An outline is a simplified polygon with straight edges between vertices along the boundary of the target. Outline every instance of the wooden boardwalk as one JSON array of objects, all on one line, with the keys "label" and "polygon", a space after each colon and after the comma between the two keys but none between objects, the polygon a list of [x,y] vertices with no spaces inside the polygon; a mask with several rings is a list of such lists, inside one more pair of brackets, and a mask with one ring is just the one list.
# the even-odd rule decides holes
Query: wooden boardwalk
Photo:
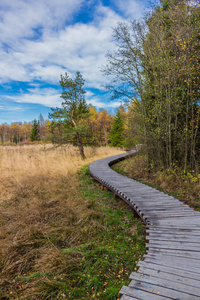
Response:
[{"label": "wooden boardwalk", "polygon": [[134,152],[132,152],[102,159],[94,162],[89,166],[90,173],[92,177],[128,203],[141,218],[146,225],[147,242],[146,247],[147,252],[143,261],[139,261],[137,265],[139,271],[131,273],[129,286],[123,286],[119,293],[122,297],[121,300],[132,300],[136,299],[147,300],[163,300],[167,299],[194,300],[200,299],[200,214],[178,200],[155,189],[147,186],[134,180],[121,175],[112,170],[109,166],[125,158]]}]

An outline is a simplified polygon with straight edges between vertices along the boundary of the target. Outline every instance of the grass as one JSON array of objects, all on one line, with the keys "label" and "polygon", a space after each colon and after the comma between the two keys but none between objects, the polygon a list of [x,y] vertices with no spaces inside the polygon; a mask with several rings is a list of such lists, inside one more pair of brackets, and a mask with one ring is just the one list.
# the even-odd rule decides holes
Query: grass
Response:
[{"label": "grass", "polygon": [[110,192],[101,190],[98,184],[94,184],[88,172],[88,167],[83,164],[108,156],[120,153],[121,150],[105,147],[97,149],[87,148],[86,153],[88,159],[82,163],[75,148],[63,148],[51,149],[52,146],[40,146],[8,147],[0,147],[0,166],[1,170],[0,181],[1,196],[0,205],[0,267],[1,271],[0,280],[0,299],[9,299],[118,299],[118,292],[122,285],[128,283],[128,277],[138,261],[144,253],[144,228],[139,220],[135,220],[129,207],[124,203],[114,198]]},{"label": "grass", "polygon": [[190,172],[184,173],[178,166],[174,165],[167,169],[163,170],[158,170],[155,166],[151,166],[151,170],[148,169],[146,157],[142,153],[138,153],[133,157],[128,160],[122,161],[117,164],[113,166],[113,169],[122,174],[146,184],[151,186],[168,194],[182,201],[187,204],[191,207],[200,212],[200,175],[195,175],[194,172]]}]

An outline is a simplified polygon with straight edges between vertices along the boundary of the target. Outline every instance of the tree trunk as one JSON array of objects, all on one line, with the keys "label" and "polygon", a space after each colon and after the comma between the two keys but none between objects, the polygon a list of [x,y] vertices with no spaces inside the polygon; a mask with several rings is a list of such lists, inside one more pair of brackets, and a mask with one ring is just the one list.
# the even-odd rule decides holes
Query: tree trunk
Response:
[{"label": "tree trunk", "polygon": [[76,135],[77,135],[77,139],[80,155],[82,160],[86,159],[86,157],[84,153],[84,148],[79,136],[79,135],[78,131]]}]

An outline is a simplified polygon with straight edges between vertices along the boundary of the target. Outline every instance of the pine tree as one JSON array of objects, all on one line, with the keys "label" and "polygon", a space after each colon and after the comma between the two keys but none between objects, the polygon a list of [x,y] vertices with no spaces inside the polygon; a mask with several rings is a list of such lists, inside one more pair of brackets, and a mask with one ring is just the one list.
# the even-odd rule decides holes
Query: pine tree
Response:
[{"label": "pine tree", "polygon": [[71,79],[65,72],[65,76],[61,76],[60,83],[63,89],[63,92],[61,96],[64,100],[62,103],[62,108],[50,109],[54,112],[48,115],[51,119],[52,117],[54,126],[60,129],[61,127],[61,143],[70,143],[74,145],[79,147],[79,151],[82,159],[85,159],[84,148],[84,144],[90,144],[91,132],[89,126],[87,126],[87,121],[90,115],[89,108],[85,100],[84,96],[85,92],[83,88],[84,80],[80,72],[77,72],[75,79]]},{"label": "pine tree", "polygon": [[39,122],[35,119],[33,122],[32,128],[30,136],[31,141],[35,141],[39,140]]},{"label": "pine tree", "polygon": [[111,141],[110,146],[118,147],[122,147],[124,145],[124,141],[123,134],[124,128],[123,130],[124,122],[123,117],[119,109],[113,121],[113,125],[111,129],[110,135],[110,139]]}]

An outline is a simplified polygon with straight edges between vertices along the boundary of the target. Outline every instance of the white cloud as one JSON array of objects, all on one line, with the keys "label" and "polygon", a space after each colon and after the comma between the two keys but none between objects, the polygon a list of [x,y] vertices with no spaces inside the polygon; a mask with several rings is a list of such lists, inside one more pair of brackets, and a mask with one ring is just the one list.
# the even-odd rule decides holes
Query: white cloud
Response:
[{"label": "white cloud", "polygon": [[88,91],[86,93],[86,100],[88,104],[91,104],[97,108],[102,108],[106,109],[111,108],[116,108],[120,106],[121,102],[119,101],[113,101],[111,102],[105,101],[103,103],[102,99],[105,97],[99,96],[95,96],[94,92]]},{"label": "white cloud", "polygon": [[1,0],[0,7],[0,30],[1,40],[5,43],[10,43],[14,46],[19,38],[32,38],[38,35],[36,29],[39,29],[43,31],[61,27],[66,20],[71,20],[74,13],[80,10],[82,2],[85,0],[34,0],[30,1],[22,0]]},{"label": "white cloud", "polygon": [[31,78],[38,80],[39,80],[55,84],[56,82],[59,86],[60,74],[63,74],[67,71],[61,67],[54,65],[44,66],[44,67],[40,65],[35,65],[34,68],[33,72],[31,74]]},{"label": "white cloud", "polygon": [[52,88],[47,88],[39,89],[41,88],[37,88],[33,89],[29,89],[29,93],[24,93],[20,95],[16,96],[3,96],[18,103],[29,103],[40,104],[44,106],[51,107],[60,107],[62,101],[60,97],[60,93],[58,93],[58,91]]},{"label": "white cloud", "polygon": [[22,66],[16,62],[14,61],[12,57],[6,57],[4,61],[2,58],[4,55],[1,56],[0,54],[0,68],[1,72],[0,79],[0,83],[6,83],[13,80],[14,81],[26,81],[28,77],[27,70]]},{"label": "white cloud", "polygon": [[6,106],[0,106],[0,109],[4,111],[12,111],[10,112],[17,111],[22,111],[25,110],[21,107],[15,106],[8,106],[10,107]]},{"label": "white cloud", "polygon": [[[61,102],[60,95],[56,89],[41,89],[38,82],[59,85],[60,75],[66,72],[71,76],[78,70],[81,72],[85,80],[85,86],[87,89],[91,88],[102,89],[102,85],[109,81],[101,72],[99,68],[106,63],[105,53],[109,50],[115,49],[112,41],[112,27],[116,26],[118,22],[122,22],[126,20],[112,9],[114,8],[103,6],[100,1],[86,0],[1,0],[0,5],[0,34],[1,38],[0,43],[0,83],[10,83],[13,81],[27,82],[34,87],[27,92],[22,92],[20,96],[8,96],[6,97],[20,103],[35,103],[50,107],[59,106]],[[117,0],[116,4],[126,17],[129,14],[137,15],[141,14],[141,8],[136,0]],[[93,3],[92,11],[93,20],[86,24],[80,22],[74,24],[70,23],[75,15],[80,11],[83,5],[88,6]],[[114,107],[119,106],[119,102],[111,102],[111,104],[106,104],[93,94],[89,102],[98,107]]]},{"label": "white cloud", "polygon": [[142,17],[147,8],[146,9],[145,1],[129,0],[115,0],[115,4],[118,8],[124,15],[125,16],[131,19],[136,18],[134,19],[138,19]]},{"label": "white cloud", "polygon": [[113,47],[111,42],[112,36],[112,31],[111,24],[116,25],[122,18],[109,8],[100,6],[95,10],[95,20],[88,24],[76,23],[78,24],[67,26],[59,31],[46,33],[37,40],[22,39],[17,43],[16,47],[8,52],[0,52],[0,58],[4,72],[1,73],[0,82],[7,82],[9,79],[30,82],[34,80],[38,80],[56,84],[60,78],[60,74],[66,71],[72,74],[79,70],[83,75],[86,80],[86,86],[91,87],[100,88],[107,80],[100,71],[100,67],[104,64],[106,60],[105,55],[107,50]]},{"label": "white cloud", "polygon": [[103,102],[100,98],[96,97],[95,97],[89,101],[87,102],[90,103],[94,106],[98,108],[102,108],[106,109],[111,108],[118,108],[120,106],[121,102],[119,101],[120,102],[115,101],[114,103],[114,101],[110,102]]},{"label": "white cloud", "polygon": [[[6,99],[14,101],[18,103],[40,104],[47,107],[61,107],[62,100],[61,95],[61,91],[59,94],[58,90],[51,88],[41,88],[37,86],[35,87],[37,88],[30,88],[27,93],[22,93],[21,95],[13,96],[9,96],[3,95]],[[97,96],[92,92],[88,90],[86,92],[86,100],[88,104],[90,103],[94,106],[98,108],[114,108],[119,107],[119,106],[121,102],[120,101],[104,102],[102,100],[103,97],[99,96]],[[21,108],[16,108],[16,110]]]}]

